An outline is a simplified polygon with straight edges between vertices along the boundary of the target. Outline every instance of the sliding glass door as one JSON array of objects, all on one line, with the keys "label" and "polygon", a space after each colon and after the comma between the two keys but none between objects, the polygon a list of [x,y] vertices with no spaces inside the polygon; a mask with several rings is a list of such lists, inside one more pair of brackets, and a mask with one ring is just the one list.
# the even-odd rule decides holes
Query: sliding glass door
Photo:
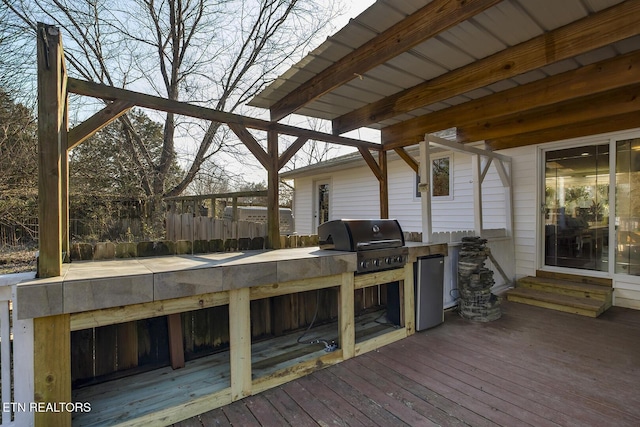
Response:
[{"label": "sliding glass door", "polygon": [[614,139],[609,143],[552,150],[544,152],[544,264],[548,266],[598,271],[619,275],[640,276],[640,137],[635,138]]},{"label": "sliding glass door", "polygon": [[616,203],[615,228],[616,241],[615,250],[615,274],[626,274],[636,276],[640,275],[640,138],[616,141],[616,173],[615,180],[616,186],[615,199]]},{"label": "sliding glass door", "polygon": [[600,271],[608,271],[609,225],[610,210],[609,205],[609,144],[603,144],[583,147],[577,147],[545,152],[545,180],[544,229],[545,265]]}]

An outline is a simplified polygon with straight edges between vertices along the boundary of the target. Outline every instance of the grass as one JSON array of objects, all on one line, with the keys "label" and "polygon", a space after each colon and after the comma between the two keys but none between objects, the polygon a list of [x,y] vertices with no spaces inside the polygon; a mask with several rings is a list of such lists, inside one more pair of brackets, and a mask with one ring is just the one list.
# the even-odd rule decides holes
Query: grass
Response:
[{"label": "grass", "polygon": [[0,274],[6,274],[36,271],[36,256],[37,246],[21,246],[17,247],[9,246],[2,246],[0,249]]}]

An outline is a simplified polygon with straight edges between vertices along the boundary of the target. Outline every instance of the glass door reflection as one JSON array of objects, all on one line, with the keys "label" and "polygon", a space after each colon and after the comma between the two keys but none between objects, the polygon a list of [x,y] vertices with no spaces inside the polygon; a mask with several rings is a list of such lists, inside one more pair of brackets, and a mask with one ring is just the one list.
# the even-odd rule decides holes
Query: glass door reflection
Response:
[{"label": "glass door reflection", "polygon": [[545,152],[545,265],[553,266],[601,271],[608,271],[609,184],[609,144],[598,145]]}]

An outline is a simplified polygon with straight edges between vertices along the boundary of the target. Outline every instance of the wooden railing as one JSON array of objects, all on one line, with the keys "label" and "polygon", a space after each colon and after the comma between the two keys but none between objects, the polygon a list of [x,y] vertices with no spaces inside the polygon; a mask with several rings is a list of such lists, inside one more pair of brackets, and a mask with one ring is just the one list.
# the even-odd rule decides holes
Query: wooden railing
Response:
[{"label": "wooden railing", "polygon": [[0,407],[0,427],[32,427],[34,422],[32,405],[34,401],[33,340],[33,320],[18,320],[13,305],[17,283],[34,277],[34,273],[22,273],[0,276],[0,368],[1,382],[0,391],[2,403]]}]

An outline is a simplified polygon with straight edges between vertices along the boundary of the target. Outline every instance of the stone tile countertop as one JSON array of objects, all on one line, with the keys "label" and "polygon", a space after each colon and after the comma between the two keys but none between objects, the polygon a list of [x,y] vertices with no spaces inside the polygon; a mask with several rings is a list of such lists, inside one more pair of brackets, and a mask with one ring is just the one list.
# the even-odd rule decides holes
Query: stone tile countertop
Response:
[{"label": "stone tile countertop", "polygon": [[[321,250],[316,247],[217,253],[194,255],[182,255],[100,261],[81,261],[63,265],[62,276],[24,281],[17,286],[17,314],[20,319],[40,317],[66,313],[75,313],[190,296],[240,288],[288,282],[356,271],[356,253],[327,250]],[[409,243],[409,261],[415,261],[416,257],[442,251],[439,245]]]}]

